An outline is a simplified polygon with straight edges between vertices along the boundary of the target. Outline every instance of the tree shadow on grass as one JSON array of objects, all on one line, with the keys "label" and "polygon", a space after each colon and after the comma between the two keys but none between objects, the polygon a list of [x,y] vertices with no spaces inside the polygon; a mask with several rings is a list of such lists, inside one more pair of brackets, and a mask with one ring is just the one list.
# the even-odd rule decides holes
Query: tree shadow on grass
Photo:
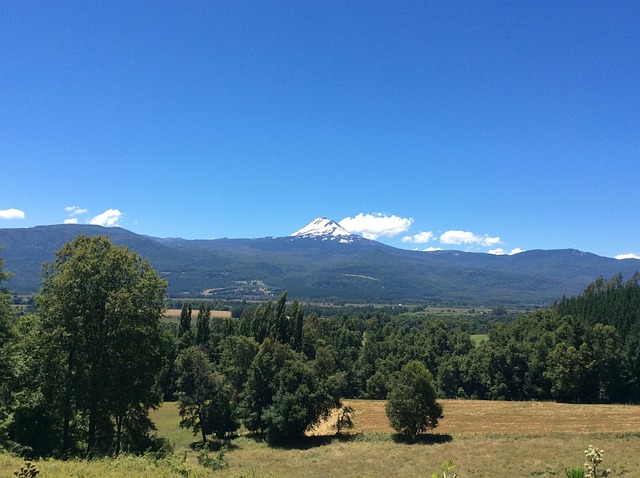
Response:
[{"label": "tree shadow on grass", "polygon": [[406,444],[415,444],[432,445],[448,443],[453,441],[453,437],[448,434],[421,434],[415,437],[411,437],[403,434],[394,434],[393,439],[395,443]]},{"label": "tree shadow on grass", "polygon": [[347,435],[318,435],[306,436],[293,440],[270,442],[266,437],[259,434],[249,434],[244,436],[252,439],[257,442],[266,443],[271,448],[287,450],[307,450],[328,445],[335,441],[348,441],[354,438],[353,436]]},{"label": "tree shadow on grass", "polygon": [[269,446],[274,448],[294,450],[306,450],[331,444],[334,440],[336,436],[304,436],[294,441],[290,441],[273,443],[269,443]]}]

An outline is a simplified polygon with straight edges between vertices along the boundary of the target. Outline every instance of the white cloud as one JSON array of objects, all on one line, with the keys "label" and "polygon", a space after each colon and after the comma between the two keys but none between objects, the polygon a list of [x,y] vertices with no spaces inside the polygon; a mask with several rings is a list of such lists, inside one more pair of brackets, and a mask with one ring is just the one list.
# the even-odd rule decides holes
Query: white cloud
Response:
[{"label": "white cloud", "polygon": [[79,206],[67,206],[69,207],[65,207],[65,211],[66,211],[71,215],[80,215],[85,213],[88,212],[88,209],[77,207]]},{"label": "white cloud", "polygon": [[122,214],[118,209],[109,209],[104,212],[96,216],[89,221],[89,224],[95,225],[106,226],[117,226]]},{"label": "white cloud", "polygon": [[489,254],[496,255],[506,255],[506,252],[501,248],[495,248],[497,249],[492,249],[486,252]]},{"label": "white cloud", "polygon": [[0,210],[0,219],[25,219],[25,212],[14,208],[10,208],[12,209]]},{"label": "white cloud", "polygon": [[489,254],[498,255],[513,255],[518,254],[522,252],[525,252],[525,250],[519,248],[515,248],[513,249],[509,252],[506,251],[501,248],[497,248],[488,251]]},{"label": "white cloud", "polygon": [[640,254],[632,253],[628,253],[626,254],[622,254],[615,256],[615,259],[621,260],[626,259],[639,259],[640,261]]},{"label": "white cloud", "polygon": [[423,252],[431,252],[440,251],[444,250],[441,248],[433,247],[429,247],[425,249],[424,248]]},{"label": "white cloud", "polygon": [[64,224],[78,224],[78,218],[69,218],[64,220]]},{"label": "white cloud", "polygon": [[500,237],[491,237],[487,235],[480,236],[468,231],[450,230],[443,233],[440,237],[441,244],[454,244],[458,245],[465,244],[476,244],[482,246],[492,246],[501,243]]},{"label": "white cloud", "polygon": [[380,237],[393,237],[408,230],[413,222],[413,218],[402,218],[394,215],[388,216],[380,213],[368,214],[360,213],[354,217],[346,217],[339,222],[340,225],[350,232],[355,233],[362,233],[363,237],[374,240]]},{"label": "white cloud", "polygon": [[426,243],[434,239],[434,235],[430,230],[425,232],[421,232],[412,236],[405,236],[401,239],[404,243],[408,242],[421,243]]}]

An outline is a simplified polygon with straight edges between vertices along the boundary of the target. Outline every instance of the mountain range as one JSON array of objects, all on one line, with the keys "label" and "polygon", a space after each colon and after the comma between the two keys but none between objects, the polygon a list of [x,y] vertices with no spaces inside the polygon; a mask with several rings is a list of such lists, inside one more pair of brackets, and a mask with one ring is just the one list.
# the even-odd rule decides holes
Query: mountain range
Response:
[{"label": "mountain range", "polygon": [[579,294],[591,282],[600,276],[608,278],[620,272],[627,278],[640,269],[640,259],[617,260],[571,249],[555,250],[533,250],[511,255],[496,255],[456,251],[440,251],[424,252],[399,249],[350,233],[335,222],[325,218],[319,218],[289,236],[246,239],[187,240],[178,238],[156,238],[137,234],[122,228],[72,224],[0,229],[0,255],[5,261],[5,269],[13,274],[5,286],[19,294],[33,293],[39,289],[41,264],[53,260],[56,251],[80,234],[88,236],[107,235],[116,244],[128,247],[149,261],[169,282],[168,291],[173,297],[197,297],[202,295],[229,300],[264,300],[288,291],[290,297],[302,300],[329,303],[350,303],[468,305],[545,305],[561,297]]}]

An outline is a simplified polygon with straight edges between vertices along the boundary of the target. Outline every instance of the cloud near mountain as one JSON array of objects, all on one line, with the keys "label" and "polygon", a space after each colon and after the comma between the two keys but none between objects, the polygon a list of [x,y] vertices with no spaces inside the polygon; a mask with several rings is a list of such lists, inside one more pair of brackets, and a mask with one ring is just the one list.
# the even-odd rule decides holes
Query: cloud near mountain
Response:
[{"label": "cloud near mountain", "polygon": [[640,254],[632,253],[628,253],[626,254],[622,254],[615,256],[615,259],[621,260],[626,259],[640,259]]},{"label": "cloud near mountain", "polygon": [[436,237],[431,231],[425,231],[427,232],[422,232],[415,234],[412,236],[405,236],[402,238],[402,242],[407,243],[407,242],[418,243],[426,243],[430,241]]},{"label": "cloud near mountain", "polygon": [[499,255],[514,255],[524,252],[526,251],[520,248],[515,248],[510,251],[506,251],[501,248],[498,248],[487,251],[488,254]]},{"label": "cloud near mountain", "polygon": [[[388,215],[380,213],[360,213],[353,217],[346,217],[338,223],[351,233],[361,234],[364,238],[376,240],[380,237],[393,237],[409,230],[414,222],[413,218],[404,218],[394,215]],[[458,230],[449,230],[438,236],[431,231],[422,231],[415,234],[402,237],[401,242],[406,243],[424,244],[438,239],[441,244],[456,245],[471,245],[485,247],[491,247],[503,243],[499,236],[479,235],[470,231]],[[524,251],[519,248],[515,248],[508,252],[499,247],[488,252],[497,255],[512,255]],[[431,251],[440,249],[431,247],[424,250]]]},{"label": "cloud near mountain", "polygon": [[[412,235],[405,236],[401,239],[403,243],[414,243],[421,244],[429,242],[433,240],[439,239],[440,243],[457,245],[470,244],[488,247],[503,243],[499,237],[493,237],[486,235],[481,236],[469,231],[455,230],[450,230],[443,233],[438,237],[431,231],[422,232]],[[503,249],[498,248],[488,252],[495,254],[508,254]],[[511,254],[523,251],[518,248],[511,250]],[[429,251],[435,250],[435,248],[428,248]]]},{"label": "cloud near mountain", "polygon": [[501,243],[500,237],[492,237],[487,235],[481,236],[468,231],[454,230],[448,230],[439,237],[442,244],[453,244],[457,245],[466,244],[472,244],[489,247]]},{"label": "cloud near mountain", "polygon": [[109,209],[104,212],[96,216],[89,221],[89,224],[94,225],[106,226],[107,227],[114,226],[118,226],[120,220],[122,216],[122,212],[117,209]]},{"label": "cloud near mountain", "polygon": [[338,222],[340,225],[350,232],[361,234],[365,238],[375,240],[379,237],[393,237],[404,232],[408,231],[413,222],[413,218],[403,218],[393,215],[389,216],[381,213],[367,214],[360,213],[354,217],[347,217]]}]

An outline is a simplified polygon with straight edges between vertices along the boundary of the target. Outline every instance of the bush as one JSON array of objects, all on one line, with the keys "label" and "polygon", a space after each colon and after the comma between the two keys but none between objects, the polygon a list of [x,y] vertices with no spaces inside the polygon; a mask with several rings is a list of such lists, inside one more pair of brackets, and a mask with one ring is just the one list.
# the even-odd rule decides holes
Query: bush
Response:
[{"label": "bush", "polygon": [[413,440],[418,434],[430,429],[437,427],[438,421],[443,415],[442,405],[436,402],[436,394],[432,376],[423,363],[415,360],[406,364],[402,369],[389,394],[385,409],[391,425],[397,432]]},{"label": "bush", "polygon": [[229,464],[226,458],[227,447],[223,445],[218,452],[215,458],[211,458],[206,448],[203,447],[198,454],[197,459],[199,464],[205,468],[216,471],[229,467]]}]

